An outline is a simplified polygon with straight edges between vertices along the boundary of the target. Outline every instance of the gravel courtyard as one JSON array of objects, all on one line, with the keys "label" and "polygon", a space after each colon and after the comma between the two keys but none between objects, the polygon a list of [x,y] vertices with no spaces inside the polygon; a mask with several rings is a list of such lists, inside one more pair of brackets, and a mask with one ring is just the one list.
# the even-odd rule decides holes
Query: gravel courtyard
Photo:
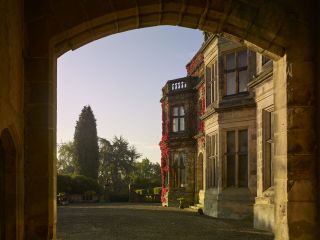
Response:
[{"label": "gravel courtyard", "polygon": [[74,205],[58,207],[57,240],[102,240],[106,239],[115,240],[149,239],[154,240],[180,240],[178,239],[189,240],[199,239],[204,240],[225,240],[229,239],[236,240],[251,240],[255,239],[264,240],[270,240],[274,238],[271,234],[253,229],[249,221],[224,220],[211,218],[191,211],[172,208],[164,208],[159,205],[153,204],[136,204],[110,203],[108,204],[80,205]]}]

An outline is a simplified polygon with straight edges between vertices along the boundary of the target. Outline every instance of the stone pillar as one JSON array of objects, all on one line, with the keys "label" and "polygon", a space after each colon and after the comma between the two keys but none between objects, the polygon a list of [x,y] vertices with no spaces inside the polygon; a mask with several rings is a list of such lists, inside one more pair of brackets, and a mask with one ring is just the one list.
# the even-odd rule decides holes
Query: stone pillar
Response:
[{"label": "stone pillar", "polygon": [[[290,239],[313,240],[317,239],[317,203],[317,170],[316,147],[315,118],[316,113],[314,92],[315,86],[315,63],[313,58],[306,55],[301,50],[306,45],[301,45],[300,48],[293,48],[288,50],[285,57],[275,63],[274,73],[275,79],[275,160],[274,168],[275,174],[275,235],[276,239]],[[312,42],[308,42],[311,46]]]},{"label": "stone pillar", "polygon": [[318,138],[316,132],[316,110],[317,106],[316,95],[316,35],[318,31],[316,5],[316,1],[303,2],[295,1],[292,7],[300,13],[296,15],[287,14],[286,22],[282,27],[282,33],[287,42],[286,55],[275,63],[274,73],[275,79],[275,162],[274,168],[275,174],[275,238],[283,240],[314,240],[319,238],[318,191],[318,181],[317,142]]},{"label": "stone pillar", "polygon": [[51,70],[56,68],[53,59],[46,54],[35,56],[28,56],[25,60],[25,239],[29,240],[34,240],[55,239],[56,209],[56,193],[55,189],[56,181],[56,152],[55,148],[56,134],[56,88],[54,80],[55,73]]},{"label": "stone pillar", "polygon": [[[317,144],[318,150],[317,154],[318,172],[318,186],[317,190],[318,194],[318,217],[320,217],[320,150],[319,146],[320,126],[319,122],[320,116],[320,32],[318,29],[316,38],[317,38],[316,42],[317,44],[316,49],[317,47],[317,54],[316,58],[317,64],[316,70],[317,69],[316,77],[317,89],[317,137],[318,135]],[[317,22],[316,26],[320,26],[320,16],[318,13],[317,18]],[[319,14],[320,10],[320,1],[317,1],[317,11]]]}]

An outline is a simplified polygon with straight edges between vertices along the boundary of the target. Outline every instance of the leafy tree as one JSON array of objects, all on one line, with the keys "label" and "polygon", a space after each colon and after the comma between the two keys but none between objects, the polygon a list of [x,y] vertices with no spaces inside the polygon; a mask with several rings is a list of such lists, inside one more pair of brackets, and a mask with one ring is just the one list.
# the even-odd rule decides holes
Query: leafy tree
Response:
[{"label": "leafy tree", "polygon": [[134,166],[135,162],[140,156],[135,147],[129,145],[128,141],[121,137],[116,137],[116,135],[111,143],[104,139],[99,139],[100,153],[100,170],[99,179],[101,184],[105,184],[107,183],[111,185],[113,191],[122,191],[124,188],[126,191],[131,180],[131,176],[134,170]]},{"label": "leafy tree", "polygon": [[132,177],[134,186],[137,188],[150,188],[154,187],[161,186],[161,182],[160,165],[159,163],[152,163],[148,158],[144,158],[141,162],[136,162],[135,165],[135,170]]},{"label": "leafy tree", "polygon": [[111,175],[112,151],[112,147],[111,143],[107,140],[103,138],[99,138],[99,163],[100,161],[99,168],[99,177],[98,179],[100,184],[104,186],[105,185],[110,183],[111,181]]},{"label": "leafy tree", "polygon": [[70,142],[60,144],[58,147],[58,153],[57,170],[58,174],[73,174],[75,171],[75,158],[74,145],[72,141],[68,141]]},{"label": "leafy tree", "polygon": [[99,157],[98,139],[97,135],[96,120],[94,116],[93,112],[90,106],[84,106],[75,127],[74,140],[75,159],[76,167],[76,171],[79,175],[83,175],[89,177],[93,179],[98,179]]}]

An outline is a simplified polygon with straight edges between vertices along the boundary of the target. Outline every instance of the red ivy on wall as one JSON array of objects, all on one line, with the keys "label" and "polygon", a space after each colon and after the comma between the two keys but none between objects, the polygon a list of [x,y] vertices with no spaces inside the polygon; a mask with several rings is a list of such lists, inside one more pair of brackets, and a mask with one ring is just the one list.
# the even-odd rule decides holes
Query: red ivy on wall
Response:
[{"label": "red ivy on wall", "polygon": [[202,63],[204,59],[204,55],[201,53],[197,53],[199,54],[195,55],[189,64],[188,63],[186,67],[187,71],[187,75],[189,76],[192,75],[198,66]]},{"label": "red ivy on wall", "polygon": [[[204,85],[202,85],[200,89],[201,104],[201,108],[199,114],[199,118],[204,115],[205,109],[205,92]],[[202,120],[200,120],[200,123],[198,131],[201,133],[205,132],[204,131],[204,121]]]},{"label": "red ivy on wall", "polygon": [[168,106],[168,102],[163,100],[162,105],[162,136],[159,146],[160,144],[161,156],[161,165],[162,185],[161,202],[163,203],[167,203],[167,198],[168,186],[166,186],[166,184],[165,180],[169,170],[169,154],[168,143],[169,123]]}]

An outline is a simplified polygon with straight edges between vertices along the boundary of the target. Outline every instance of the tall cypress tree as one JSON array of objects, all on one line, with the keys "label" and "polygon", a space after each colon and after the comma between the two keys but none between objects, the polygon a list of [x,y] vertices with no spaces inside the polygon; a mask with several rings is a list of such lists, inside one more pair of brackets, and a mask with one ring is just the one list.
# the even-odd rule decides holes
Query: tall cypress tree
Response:
[{"label": "tall cypress tree", "polygon": [[94,179],[98,179],[99,157],[98,139],[97,135],[96,120],[92,111],[91,107],[89,106],[84,106],[75,127],[74,140],[75,153],[76,171],[77,173]]}]

